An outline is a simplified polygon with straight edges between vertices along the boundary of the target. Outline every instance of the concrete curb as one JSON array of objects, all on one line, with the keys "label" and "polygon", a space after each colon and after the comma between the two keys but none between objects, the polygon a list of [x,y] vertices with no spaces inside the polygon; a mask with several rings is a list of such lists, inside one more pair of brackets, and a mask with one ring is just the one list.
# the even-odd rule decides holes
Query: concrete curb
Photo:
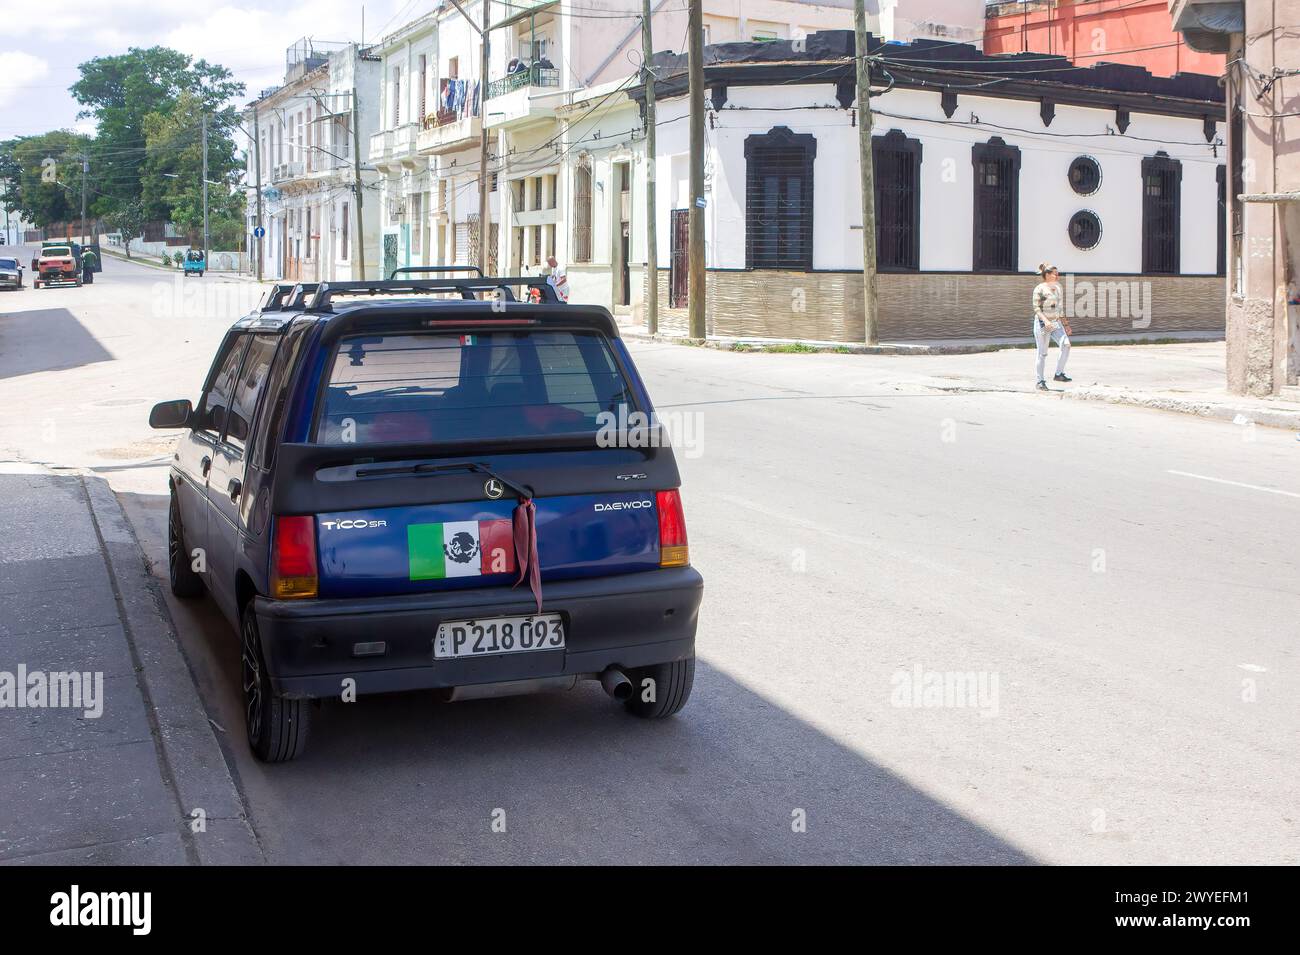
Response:
[{"label": "concrete curb", "polygon": [[[109,565],[120,595],[128,636],[140,661],[140,677],[147,707],[151,709],[165,773],[169,773],[181,809],[181,824],[192,829],[187,835],[199,864],[263,864],[266,859],[248,819],[247,811],[200,698],[191,669],[178,642],[157,581],[148,570],[144,552],[116,496],[105,481],[83,480]],[[204,813],[206,831],[193,833],[190,818],[196,808]]]},{"label": "concrete curb", "polygon": [[1088,388],[1061,392],[1063,396],[1073,400],[1096,401],[1174,412],[1233,422],[1243,417],[1247,422],[1270,427],[1300,430],[1300,409],[1284,408],[1267,408],[1223,402],[1131,391],[1115,391]]},{"label": "concrete curb", "polygon": [[[1075,389],[1053,388],[1048,397],[1070,400],[1098,402],[1192,415],[1221,421],[1248,423],[1264,426],[1300,431],[1300,408],[1264,408],[1226,402],[1141,392],[1086,387]],[[1024,387],[1008,387],[970,382],[948,386],[917,382],[916,386],[947,393],[984,394],[1014,394],[1039,395],[1035,389]]]}]

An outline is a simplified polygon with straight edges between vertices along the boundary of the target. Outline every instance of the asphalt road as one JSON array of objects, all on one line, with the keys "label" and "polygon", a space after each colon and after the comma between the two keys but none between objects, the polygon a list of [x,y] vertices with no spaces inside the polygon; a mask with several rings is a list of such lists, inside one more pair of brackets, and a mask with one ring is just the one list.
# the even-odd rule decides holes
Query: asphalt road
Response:
[{"label": "asphalt road", "polygon": [[[592,684],[558,695],[440,705],[419,693],[324,705],[302,762],[266,768],[243,747],[235,637],[207,602],[170,606],[210,717],[220,727],[267,860],[299,863],[480,862],[860,862],[1295,863],[1300,860],[1300,711],[1299,444],[1291,433],[1030,394],[941,392],[908,382],[912,358],[729,353],[642,343],[632,350],[662,413],[676,414],[693,561],[707,578],[694,696],[678,718],[652,725],[627,717]],[[93,287],[0,294],[0,456],[94,470],[115,486],[156,568],[163,568],[166,444],[144,423],[152,401],[195,394],[223,329],[238,311],[235,292],[207,292],[206,313],[190,311],[166,274],[113,262]],[[1079,348],[1070,371],[1087,375],[1088,349]],[[957,675],[981,693],[958,696]],[[207,289],[240,284],[206,276]]]}]

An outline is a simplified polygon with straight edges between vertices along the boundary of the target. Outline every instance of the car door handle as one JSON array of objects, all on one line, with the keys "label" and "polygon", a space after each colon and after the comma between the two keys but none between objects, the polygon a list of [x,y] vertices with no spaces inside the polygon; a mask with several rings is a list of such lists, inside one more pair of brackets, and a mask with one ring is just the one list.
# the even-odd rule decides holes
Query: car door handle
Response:
[{"label": "car door handle", "polygon": [[227,486],[232,503],[237,501],[242,491],[242,482],[236,478],[232,478]]},{"label": "car door handle", "polygon": [[200,461],[200,469],[203,476],[207,478],[211,465],[211,458],[205,454]]}]

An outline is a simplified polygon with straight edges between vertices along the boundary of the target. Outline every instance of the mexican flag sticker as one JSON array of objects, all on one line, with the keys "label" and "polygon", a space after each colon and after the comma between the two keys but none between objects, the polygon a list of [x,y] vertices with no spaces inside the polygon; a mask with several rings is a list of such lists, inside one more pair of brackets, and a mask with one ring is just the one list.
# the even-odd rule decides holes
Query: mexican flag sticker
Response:
[{"label": "mexican flag sticker", "polygon": [[512,521],[506,520],[411,524],[407,526],[409,574],[409,580],[423,580],[511,573],[515,572]]}]

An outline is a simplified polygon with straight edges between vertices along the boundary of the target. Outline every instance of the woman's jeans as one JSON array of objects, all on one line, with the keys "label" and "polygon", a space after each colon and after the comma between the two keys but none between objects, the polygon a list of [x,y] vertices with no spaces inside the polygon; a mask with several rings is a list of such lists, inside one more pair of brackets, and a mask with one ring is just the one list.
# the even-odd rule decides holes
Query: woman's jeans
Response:
[{"label": "woman's jeans", "polygon": [[1060,352],[1056,368],[1056,375],[1064,372],[1070,349],[1070,342],[1062,324],[1057,322],[1054,329],[1049,333],[1041,320],[1035,317],[1033,321],[1033,333],[1037,347],[1037,381],[1045,381],[1045,365],[1050,340],[1056,340]]}]

